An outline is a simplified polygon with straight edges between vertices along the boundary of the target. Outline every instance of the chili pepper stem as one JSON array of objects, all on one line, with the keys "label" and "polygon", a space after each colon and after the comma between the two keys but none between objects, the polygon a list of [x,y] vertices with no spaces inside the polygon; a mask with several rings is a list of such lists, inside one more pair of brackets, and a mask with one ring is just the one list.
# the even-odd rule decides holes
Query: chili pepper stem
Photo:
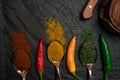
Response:
[{"label": "chili pepper stem", "polygon": [[77,75],[75,74],[77,73],[72,73],[78,80],[83,80]]},{"label": "chili pepper stem", "polygon": [[40,71],[39,74],[40,76],[40,80],[43,80],[43,71]]},{"label": "chili pepper stem", "polygon": [[106,71],[105,76],[105,80],[108,80],[108,73]]}]

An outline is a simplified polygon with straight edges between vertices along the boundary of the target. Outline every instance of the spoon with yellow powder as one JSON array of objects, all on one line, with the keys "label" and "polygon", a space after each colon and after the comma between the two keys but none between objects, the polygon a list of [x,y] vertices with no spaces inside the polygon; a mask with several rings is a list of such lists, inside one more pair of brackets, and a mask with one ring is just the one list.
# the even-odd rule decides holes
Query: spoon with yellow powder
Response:
[{"label": "spoon with yellow powder", "polygon": [[62,45],[60,45],[62,44],[57,41],[53,41],[49,44],[47,52],[48,54],[48,58],[50,61],[51,62],[54,64],[57,70],[58,76],[57,80],[62,80],[61,77],[59,68],[60,66],[61,61],[64,55],[64,50]]}]

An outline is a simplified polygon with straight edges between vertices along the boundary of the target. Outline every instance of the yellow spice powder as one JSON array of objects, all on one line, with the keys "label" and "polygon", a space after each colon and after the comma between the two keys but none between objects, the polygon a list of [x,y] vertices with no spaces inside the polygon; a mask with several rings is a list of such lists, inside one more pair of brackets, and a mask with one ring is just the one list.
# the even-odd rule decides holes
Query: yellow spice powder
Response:
[{"label": "yellow spice powder", "polygon": [[57,41],[52,41],[48,47],[48,51],[47,49],[48,53],[48,59],[51,61],[61,61],[64,55],[64,51],[62,45]]},{"label": "yellow spice powder", "polygon": [[66,41],[64,34],[64,31],[62,26],[58,20],[51,17],[45,22],[45,23],[47,27],[46,32],[48,35],[48,40],[51,41],[56,40],[60,42],[63,46],[65,45]]}]

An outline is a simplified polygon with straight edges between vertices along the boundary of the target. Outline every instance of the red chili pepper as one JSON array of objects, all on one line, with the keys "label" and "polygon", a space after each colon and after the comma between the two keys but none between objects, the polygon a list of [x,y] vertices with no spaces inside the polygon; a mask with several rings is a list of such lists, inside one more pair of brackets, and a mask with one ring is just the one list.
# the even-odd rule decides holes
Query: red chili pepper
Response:
[{"label": "red chili pepper", "polygon": [[44,52],[43,47],[44,41],[45,40],[41,39],[39,41],[37,55],[37,62],[36,60],[37,71],[38,71],[40,75],[40,79],[43,80],[42,75],[43,75],[44,65]]}]

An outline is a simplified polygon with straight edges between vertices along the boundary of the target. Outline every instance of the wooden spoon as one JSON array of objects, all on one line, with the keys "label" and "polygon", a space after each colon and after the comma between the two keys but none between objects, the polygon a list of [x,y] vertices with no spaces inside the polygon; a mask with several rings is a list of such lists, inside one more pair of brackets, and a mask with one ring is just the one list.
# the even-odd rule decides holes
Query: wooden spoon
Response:
[{"label": "wooden spoon", "polygon": [[88,0],[88,2],[83,12],[83,18],[86,19],[90,18],[92,15],[95,7],[98,1],[99,0]]}]

